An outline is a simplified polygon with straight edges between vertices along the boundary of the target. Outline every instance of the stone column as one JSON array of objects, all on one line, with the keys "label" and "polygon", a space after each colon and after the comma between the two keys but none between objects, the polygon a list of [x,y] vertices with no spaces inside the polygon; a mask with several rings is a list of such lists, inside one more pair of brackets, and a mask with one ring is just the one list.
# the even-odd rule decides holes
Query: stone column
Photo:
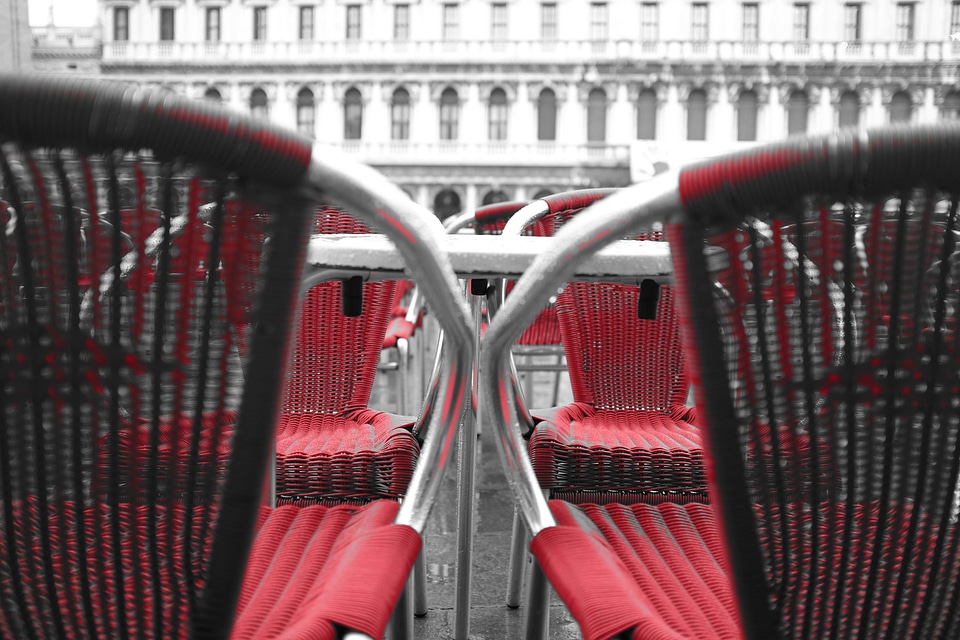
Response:
[{"label": "stone column", "polygon": [[464,201],[462,204],[462,211],[475,211],[478,207],[478,192],[477,185],[472,182],[466,184],[465,189],[465,196]]}]

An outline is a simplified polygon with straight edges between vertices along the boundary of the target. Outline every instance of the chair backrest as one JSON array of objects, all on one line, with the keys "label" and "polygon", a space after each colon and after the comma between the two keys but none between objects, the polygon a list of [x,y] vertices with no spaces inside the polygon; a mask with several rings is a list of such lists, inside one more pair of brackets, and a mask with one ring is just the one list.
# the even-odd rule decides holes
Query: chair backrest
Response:
[{"label": "chair backrest", "polygon": [[[656,312],[651,319],[640,311],[647,301],[641,299],[641,286],[612,283],[573,281],[565,286],[556,303],[557,316],[567,360],[574,401],[590,404],[600,410],[653,410],[666,411],[685,402],[688,391],[679,326],[671,287],[666,284],[653,291],[659,302],[652,302]],[[587,206],[610,194],[611,190],[586,190],[546,197],[555,228],[560,228]],[[653,231],[636,236],[637,240],[663,241],[662,231]],[[651,297],[645,290],[644,298]]]},{"label": "chair backrest", "polygon": [[[474,232],[479,235],[499,235],[511,216],[527,204],[522,202],[505,202],[487,205],[476,210],[474,214]],[[524,332],[516,342],[521,345],[558,345],[562,340],[555,307],[551,304],[541,312],[536,319]],[[539,220],[525,230],[525,234],[536,236],[551,236],[555,226],[553,217],[547,217]],[[508,294],[513,283],[508,283]]]},{"label": "chair backrest", "polygon": [[[289,413],[337,414],[349,408],[366,408],[370,399],[382,345],[394,304],[397,281],[356,283],[362,297],[360,315],[344,315],[343,296],[351,291],[343,287],[353,286],[336,280],[310,287],[304,298],[289,379],[284,397],[283,411]],[[323,207],[317,211],[313,230],[314,234],[343,234],[370,233],[369,229],[350,215],[330,207]]]},{"label": "chair backrest", "polygon": [[960,367],[957,319],[960,308],[958,253],[960,182],[960,126],[944,125],[805,138],[712,161],[681,173],[679,194],[686,212],[681,222],[668,228],[689,357],[711,468],[711,494],[721,514],[744,627],[749,638],[958,637],[960,632],[960,532],[957,511],[960,470]]},{"label": "chair backrest", "polygon": [[[181,637],[228,633],[260,504],[275,421],[312,207],[301,191],[312,156],[309,141],[212,106],[114,84],[0,77],[0,262],[0,324],[4,338],[0,356],[0,572],[0,635],[7,637]],[[148,433],[147,455],[124,445],[125,433],[142,428]],[[245,371],[241,371],[237,346],[238,333],[248,341]]]}]

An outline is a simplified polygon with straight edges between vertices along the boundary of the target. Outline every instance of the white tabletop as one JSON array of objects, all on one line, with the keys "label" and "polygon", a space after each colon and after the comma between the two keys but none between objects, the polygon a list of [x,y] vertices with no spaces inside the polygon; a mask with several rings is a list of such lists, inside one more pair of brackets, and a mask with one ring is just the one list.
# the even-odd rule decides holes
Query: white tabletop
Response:
[{"label": "white tabletop", "polygon": [[[539,254],[550,250],[554,239],[549,237],[510,237],[487,235],[456,234],[444,236],[444,246],[454,269],[460,277],[519,277]],[[326,270],[363,271],[383,277],[404,272],[403,260],[386,236],[375,234],[342,234],[311,237],[307,255],[307,266],[311,271]],[[617,241],[590,258],[578,269],[574,278],[585,280],[620,280],[633,281],[639,278],[650,278],[665,282],[672,281],[672,267],[668,243],[655,241]]]}]

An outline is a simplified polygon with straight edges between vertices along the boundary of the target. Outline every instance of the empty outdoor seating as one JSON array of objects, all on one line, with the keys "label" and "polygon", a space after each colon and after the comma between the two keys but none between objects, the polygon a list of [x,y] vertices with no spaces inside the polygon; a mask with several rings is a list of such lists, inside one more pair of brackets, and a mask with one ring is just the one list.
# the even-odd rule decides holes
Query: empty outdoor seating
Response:
[{"label": "empty outdoor seating", "polygon": [[[420,538],[460,417],[473,352],[468,314],[446,259],[438,250],[439,225],[374,170],[314,151],[309,140],[221,108],[123,84],[2,76],[0,80],[0,282],[0,421],[0,636],[11,638],[186,638],[339,637],[351,631],[380,638],[420,549]],[[426,463],[400,503],[378,500],[366,506],[268,506],[271,462],[308,238],[315,211],[329,196],[392,238],[416,279],[426,285],[435,315],[446,331],[448,349],[421,458]]]},{"label": "empty outdoor seating", "polygon": [[[418,458],[419,448],[413,418],[372,410],[368,406],[382,346],[395,301],[397,281],[361,282],[359,278],[316,283],[309,281],[299,322],[290,374],[283,400],[277,438],[276,486],[278,501],[335,503],[345,501],[361,502],[381,498],[397,499],[405,493]],[[370,233],[368,228],[343,211],[327,207],[317,211],[313,234]]]},{"label": "empty outdoor seating", "polygon": [[[533,424],[528,427],[529,455],[540,487],[551,496],[575,502],[616,502],[705,501],[706,493],[702,447],[692,408],[685,406],[688,386],[672,288],[650,280],[642,284],[573,281],[565,284],[556,299],[556,315],[568,364],[574,403],[546,411],[532,409]],[[531,211],[528,219],[549,220],[551,228],[560,229],[592,203],[615,192],[609,189],[559,193],[540,200],[540,211]],[[525,535],[515,514],[507,606],[519,606]],[[644,230],[636,240],[662,241],[661,231]]]},{"label": "empty outdoor seating", "polygon": [[[802,137],[715,160],[629,188],[598,203],[558,233],[556,252],[542,257],[521,279],[486,333],[482,366],[483,385],[532,539],[531,550],[588,638],[956,638],[960,632],[960,534],[955,505],[960,465],[960,417],[955,399],[960,388],[957,323],[960,301],[957,242],[960,193],[960,126],[948,124]],[[675,270],[675,289],[709,474],[709,504],[575,505],[543,499],[516,428],[509,386],[498,384],[507,371],[506,347],[582,257],[618,237],[666,221]]]}]

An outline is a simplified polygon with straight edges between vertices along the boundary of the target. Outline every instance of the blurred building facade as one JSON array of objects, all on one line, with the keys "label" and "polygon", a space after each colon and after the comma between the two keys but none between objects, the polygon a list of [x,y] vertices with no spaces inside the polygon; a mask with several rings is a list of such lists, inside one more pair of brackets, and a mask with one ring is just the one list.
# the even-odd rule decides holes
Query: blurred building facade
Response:
[{"label": "blurred building facade", "polygon": [[791,133],[825,131],[841,126],[864,127],[894,121],[928,121],[960,114],[960,1],[718,0],[239,0],[99,0],[102,49],[98,73],[220,101],[295,128],[379,168],[418,201],[444,214],[503,199],[527,199],[542,193],[586,186],[618,186],[648,177],[664,167]]},{"label": "blurred building facade", "polygon": [[28,18],[28,0],[0,0],[0,72],[12,72],[29,71],[31,67],[31,36]]}]

